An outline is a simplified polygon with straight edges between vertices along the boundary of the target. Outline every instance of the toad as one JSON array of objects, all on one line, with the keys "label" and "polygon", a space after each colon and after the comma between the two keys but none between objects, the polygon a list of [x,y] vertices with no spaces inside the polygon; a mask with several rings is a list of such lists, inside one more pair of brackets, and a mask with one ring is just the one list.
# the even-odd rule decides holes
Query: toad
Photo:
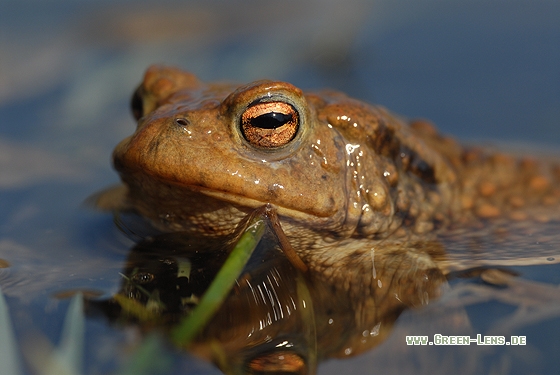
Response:
[{"label": "toad", "polygon": [[[212,242],[217,238],[228,238],[244,224],[247,216],[264,206],[273,208],[285,238],[309,271],[311,284],[328,286],[315,301],[328,301],[324,319],[316,318],[319,331],[347,337],[329,355],[357,354],[380,341],[387,333],[363,336],[364,329],[373,332],[381,321],[388,326],[404,308],[426,304],[440,293],[438,289],[449,272],[483,266],[559,263],[560,165],[555,159],[525,157],[462,144],[438,132],[430,122],[423,120],[409,121],[386,110],[333,91],[305,92],[286,82],[259,81],[243,85],[201,82],[193,75],[172,67],[154,66],[148,69],[132,100],[132,110],[137,122],[136,132],[119,143],[112,156],[124,185],[98,195],[97,206],[123,211],[131,209],[161,232],[177,232]],[[332,316],[343,298],[350,305],[352,323],[340,324],[338,331],[331,326]]]},{"label": "toad", "polygon": [[[370,105],[334,91],[304,92],[289,83],[274,81],[259,81],[243,85],[201,82],[192,74],[171,67],[151,66],[132,99],[132,111],[138,123],[135,133],[119,143],[113,154],[114,165],[124,184],[118,209],[131,208],[162,231],[181,232],[204,237],[222,236],[234,232],[247,214],[269,203],[276,211],[287,238],[307,267],[327,278],[344,279],[345,269],[367,266],[375,274],[375,264],[384,264],[386,258],[403,253],[415,263],[441,261],[435,266],[446,272],[453,268],[454,259],[448,260],[436,246],[418,251],[418,243],[424,244],[461,227],[488,227],[500,222],[552,222],[560,217],[560,167],[552,161],[513,156],[480,148],[463,146],[451,138],[440,134],[431,123],[423,120],[408,121],[379,106]],[[343,280],[347,289],[351,281]]]}]

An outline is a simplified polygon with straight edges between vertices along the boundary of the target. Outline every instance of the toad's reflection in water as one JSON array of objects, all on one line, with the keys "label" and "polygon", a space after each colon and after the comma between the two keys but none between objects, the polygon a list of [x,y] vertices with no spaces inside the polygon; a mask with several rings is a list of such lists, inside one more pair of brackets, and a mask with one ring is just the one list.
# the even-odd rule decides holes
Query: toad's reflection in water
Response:
[{"label": "toad's reflection in water", "polygon": [[[405,252],[394,254],[401,261],[394,261],[393,266],[380,264],[376,265],[378,288],[371,293],[364,293],[360,296],[351,295],[342,286],[329,284],[321,275],[301,272],[289,262],[278,248],[275,237],[271,232],[267,232],[225,302],[188,350],[214,362],[226,373],[315,373],[316,360],[357,354],[377,345],[389,335],[395,321],[404,309],[420,305],[436,297],[444,277],[438,269],[424,266],[429,263],[418,263]],[[89,301],[89,312],[95,314],[101,312],[114,322],[138,325],[144,333],[159,328],[168,333],[193,309],[229,254],[228,240],[220,238],[200,241],[179,232],[151,237],[137,244],[130,252],[124,271],[121,289],[113,298],[103,301]],[[409,272],[397,272],[404,262],[410,263]],[[348,278],[355,277],[354,270],[348,269]],[[371,271],[366,277],[373,278]]]},{"label": "toad's reflection in water", "polygon": [[[390,336],[395,322],[404,310],[428,305],[432,308],[452,307],[451,314],[476,301],[507,298],[513,305],[524,306],[530,300],[533,312],[542,317],[542,310],[551,310],[556,317],[558,306],[549,292],[535,304],[534,300],[542,286],[532,287],[530,282],[518,281],[479,266],[509,266],[556,261],[554,255],[560,247],[560,237],[557,233],[558,223],[553,221],[536,226],[520,222],[495,220],[483,227],[474,226],[451,230],[431,241],[388,245],[378,251],[371,250],[370,262],[353,264],[350,259],[341,271],[348,276],[346,282],[312,271],[302,272],[285,258],[275,234],[268,229],[225,302],[188,350],[214,363],[226,373],[282,373],[313,374],[318,362],[328,358],[353,356],[375,347]],[[194,308],[230,254],[238,235],[202,239],[182,232],[150,235],[140,233],[148,229],[141,218],[132,215],[120,221],[121,227],[144,238],[132,248],[124,268],[120,291],[110,300],[88,302],[90,314],[101,313],[119,324],[134,325],[145,333],[155,330],[170,333]],[[434,304],[450,277],[479,278],[487,283],[501,286],[499,297],[494,287],[470,285],[457,288],[470,288],[469,298],[457,298],[453,301]],[[364,285],[360,294],[354,283],[359,281]],[[448,300],[454,296],[453,291],[446,293]],[[521,257],[533,251],[533,257]],[[519,285],[531,286],[520,291]],[[511,324],[525,324],[518,319]],[[513,331],[505,328],[500,334]],[[508,327],[505,320],[501,326]]]}]

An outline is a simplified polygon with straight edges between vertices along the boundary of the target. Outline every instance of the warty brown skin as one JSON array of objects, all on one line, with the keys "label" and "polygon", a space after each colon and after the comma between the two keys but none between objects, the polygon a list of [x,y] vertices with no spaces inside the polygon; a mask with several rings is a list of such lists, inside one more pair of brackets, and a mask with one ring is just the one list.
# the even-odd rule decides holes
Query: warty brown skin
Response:
[{"label": "warty brown skin", "polygon": [[[261,81],[242,86],[223,84],[204,84],[190,74],[174,68],[155,66],[148,70],[135,98],[139,123],[135,133],[121,142],[114,151],[114,164],[128,188],[128,204],[163,230],[174,231],[181,230],[211,236],[232,232],[248,212],[269,202],[277,208],[286,234],[306,259],[311,249],[353,238],[377,240],[396,240],[426,235],[453,222],[507,215],[520,219],[526,216],[523,207],[538,204],[556,204],[560,196],[558,167],[462,147],[452,139],[442,136],[427,122],[407,122],[382,108],[363,103],[336,92],[305,93],[291,85],[283,82]],[[240,130],[240,118],[250,104],[263,99],[290,103],[299,113],[299,129],[295,139],[282,147],[267,149],[256,147],[246,140]]]},{"label": "warty brown skin", "polygon": [[[257,208],[269,203],[277,210],[283,230],[297,253],[319,279],[333,285],[354,303],[356,332],[371,328],[384,317],[407,306],[422,305],[435,296],[452,259],[448,259],[438,236],[462,226],[472,226],[497,220],[542,222],[560,219],[560,169],[555,162],[507,155],[473,147],[466,147],[441,134],[427,121],[407,121],[380,107],[367,104],[333,91],[306,93],[286,82],[260,81],[244,85],[202,83],[193,75],[174,68],[153,66],[147,72],[133,99],[133,111],[139,123],[134,134],[120,142],[113,154],[114,165],[126,187],[117,209],[133,209],[162,231],[173,232],[180,231],[197,236],[216,237],[233,233],[244,218]],[[260,118],[269,109],[274,112],[283,132],[270,129],[271,116]],[[371,345],[358,334],[353,345],[356,353]]]}]

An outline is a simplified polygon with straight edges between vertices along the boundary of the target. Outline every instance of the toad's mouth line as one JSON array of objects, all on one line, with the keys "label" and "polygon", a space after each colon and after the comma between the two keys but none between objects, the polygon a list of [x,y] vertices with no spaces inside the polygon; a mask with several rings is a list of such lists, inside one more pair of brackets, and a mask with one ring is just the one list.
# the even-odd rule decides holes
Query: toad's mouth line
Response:
[{"label": "toad's mouth line", "polygon": [[295,219],[304,220],[309,220],[311,217],[324,218],[332,216],[327,214],[322,214],[316,211],[298,209],[279,204],[271,200],[268,201],[256,199],[222,190],[205,187],[199,185],[181,184],[180,186],[185,189],[208,196],[212,198],[238,206],[256,209],[269,204],[273,206],[278,212],[282,216],[290,217]]}]

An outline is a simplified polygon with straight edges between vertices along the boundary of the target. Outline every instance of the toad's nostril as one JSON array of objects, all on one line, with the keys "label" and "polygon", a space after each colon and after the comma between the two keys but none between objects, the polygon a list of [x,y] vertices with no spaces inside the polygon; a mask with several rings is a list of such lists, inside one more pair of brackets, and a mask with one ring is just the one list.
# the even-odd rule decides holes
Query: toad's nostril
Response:
[{"label": "toad's nostril", "polygon": [[183,127],[189,125],[189,121],[187,119],[183,118],[176,118],[175,121],[176,124]]}]

